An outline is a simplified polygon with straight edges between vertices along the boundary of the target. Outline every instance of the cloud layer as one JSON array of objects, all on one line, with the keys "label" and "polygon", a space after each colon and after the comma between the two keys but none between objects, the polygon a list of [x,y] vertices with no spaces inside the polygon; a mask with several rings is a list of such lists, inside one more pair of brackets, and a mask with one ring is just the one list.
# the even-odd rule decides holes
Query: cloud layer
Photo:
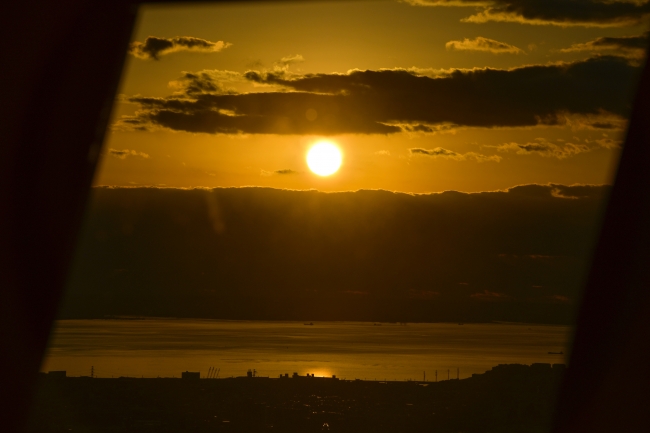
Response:
[{"label": "cloud layer", "polygon": [[281,170],[269,171],[265,170],[261,170],[260,175],[266,177],[276,175],[286,176],[287,175],[292,175],[301,174],[299,173],[301,172],[290,169],[279,169]]},{"label": "cloud layer", "polygon": [[517,22],[527,24],[569,26],[622,26],[639,24],[650,16],[650,3],[646,0],[490,0],[403,0],[413,5],[424,6],[473,7],[479,11],[461,21],[465,22],[482,23],[492,21]]},{"label": "cloud layer", "polygon": [[644,57],[650,41],[648,32],[641,35],[624,37],[601,37],[585,43],[574,44],[567,48],[559,50],[562,52],[576,52],[580,51],[595,52],[613,52],[630,57],[640,59]]},{"label": "cloud layer", "polygon": [[512,152],[521,155],[531,155],[533,154],[560,159],[564,159],[578,154],[591,151],[594,148],[584,143],[573,144],[575,143],[553,143],[541,138],[533,142],[521,143],[517,143],[513,142],[495,146],[484,146],[494,148],[501,152]]},{"label": "cloud layer", "polygon": [[121,150],[115,149],[109,149],[108,154],[119,159],[125,159],[128,157],[138,157],[147,159],[151,157],[144,152],[140,152],[133,150],[125,149]]},{"label": "cloud layer", "polygon": [[451,41],[446,43],[446,48],[449,50],[476,51],[489,52],[495,54],[509,53],[510,54],[521,54],[525,52],[517,47],[506,43],[482,37],[478,37],[471,40],[466,38],[462,41]]},{"label": "cloud layer", "polygon": [[469,194],[454,192],[415,195],[378,191],[329,193],[258,188],[182,189],[132,188],[96,188],[72,273],[62,316],[67,317],[101,317],[106,314],[220,318],[229,319],[455,321],[509,320],[571,323],[571,305],[575,305],[596,234],[601,208],[610,188],[599,186],[525,185],[502,191]]},{"label": "cloud layer", "polygon": [[350,133],[369,134],[387,134],[408,131],[432,132],[457,126],[478,127],[523,127],[541,125],[565,125],[570,117],[596,118],[600,116],[621,122],[629,113],[631,96],[640,68],[622,57],[600,56],[577,62],[526,66],[510,69],[491,69],[453,70],[437,78],[420,75],[416,72],[399,69],[371,71],[353,70],[343,74],[319,74],[297,75],[279,71],[264,72],[250,71],[239,77],[256,83],[276,87],[274,91],[237,94],[226,90],[219,80],[220,76],[237,73],[224,71],[184,75],[188,84],[184,94],[163,98],[132,96],[129,101],[141,106],[137,115],[120,119],[122,124],[137,128],[166,128],[179,131],[215,134],[308,134],[329,135]]},{"label": "cloud layer", "polygon": [[485,162],[490,161],[495,162],[499,162],[502,158],[496,155],[488,156],[472,152],[468,152],[463,154],[439,147],[433,149],[413,148],[409,149],[410,155],[421,156],[425,156],[433,158],[441,158],[459,161],[473,160],[479,162]]},{"label": "cloud layer", "polygon": [[129,52],[137,58],[159,60],[161,56],[180,51],[211,52],[218,52],[232,44],[221,41],[213,42],[198,38],[185,36],[184,37],[164,38],[149,36],[142,42],[133,42],[130,47]]}]

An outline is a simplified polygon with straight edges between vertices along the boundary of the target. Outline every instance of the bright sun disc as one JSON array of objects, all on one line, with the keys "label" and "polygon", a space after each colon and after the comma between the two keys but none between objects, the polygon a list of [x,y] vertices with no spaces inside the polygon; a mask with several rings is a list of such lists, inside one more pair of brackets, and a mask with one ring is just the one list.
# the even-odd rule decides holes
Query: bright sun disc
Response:
[{"label": "bright sun disc", "polygon": [[311,147],[307,155],[307,163],[312,172],[320,176],[328,176],[336,172],[340,167],[342,160],[342,156],[338,147],[331,143],[326,141],[322,141]]}]

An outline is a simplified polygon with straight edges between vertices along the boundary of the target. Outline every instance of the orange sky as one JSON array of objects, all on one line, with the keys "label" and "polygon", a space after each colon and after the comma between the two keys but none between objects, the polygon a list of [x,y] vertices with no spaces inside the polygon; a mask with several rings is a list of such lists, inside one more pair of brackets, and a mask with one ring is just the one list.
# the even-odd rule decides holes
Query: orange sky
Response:
[{"label": "orange sky", "polygon": [[[337,2],[333,3],[142,7],[133,40],[138,46],[129,54],[114,114],[114,125],[106,140],[96,185],[152,185],[176,187],[267,186],[277,188],[335,191],[378,189],[418,193],[448,190],[487,191],[531,183],[594,184],[610,183],[621,143],[641,47],[645,42],[644,10],[611,9],[611,19],[556,13],[552,19],[542,4],[525,16],[503,14],[498,7],[518,1],[486,1],[482,7],[434,0],[424,1]],[[324,178],[310,172],[304,158],[311,144],[324,137],[337,143],[345,156],[339,172]],[[305,108],[321,111],[317,120],[305,120]]]}]

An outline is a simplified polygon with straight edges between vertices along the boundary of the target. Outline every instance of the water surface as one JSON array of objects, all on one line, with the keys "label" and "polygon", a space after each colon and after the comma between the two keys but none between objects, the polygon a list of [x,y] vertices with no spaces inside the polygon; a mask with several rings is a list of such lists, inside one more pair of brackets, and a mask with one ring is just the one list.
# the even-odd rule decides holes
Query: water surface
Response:
[{"label": "water surface", "polygon": [[311,374],[352,379],[422,380],[426,371],[426,380],[435,380],[436,370],[439,380],[455,377],[459,368],[461,378],[488,370],[495,365],[507,363],[565,363],[565,355],[548,355],[549,351],[566,353],[571,333],[571,327],[521,324],[385,324],[378,325],[364,322],[315,322],[312,327],[296,322],[233,321],[170,319],[147,319],[143,320],[66,320],[57,322],[42,370],[66,370],[69,376],[89,375],[92,366],[98,377],[134,376],[139,377],[179,377],[182,371],[200,371],[203,377],[211,366],[220,369],[219,377],[242,376],[249,369],[256,369],[259,375],[275,377],[283,373]]}]

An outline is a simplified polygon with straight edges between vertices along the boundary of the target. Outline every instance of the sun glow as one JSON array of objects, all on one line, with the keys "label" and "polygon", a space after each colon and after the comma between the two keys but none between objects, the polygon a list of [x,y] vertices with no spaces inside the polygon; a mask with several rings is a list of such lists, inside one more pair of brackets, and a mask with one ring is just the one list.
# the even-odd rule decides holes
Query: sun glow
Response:
[{"label": "sun glow", "polygon": [[311,171],[320,176],[328,176],[336,172],[339,168],[342,162],[342,154],[338,147],[329,141],[320,141],[310,148],[307,154],[307,163]]}]

